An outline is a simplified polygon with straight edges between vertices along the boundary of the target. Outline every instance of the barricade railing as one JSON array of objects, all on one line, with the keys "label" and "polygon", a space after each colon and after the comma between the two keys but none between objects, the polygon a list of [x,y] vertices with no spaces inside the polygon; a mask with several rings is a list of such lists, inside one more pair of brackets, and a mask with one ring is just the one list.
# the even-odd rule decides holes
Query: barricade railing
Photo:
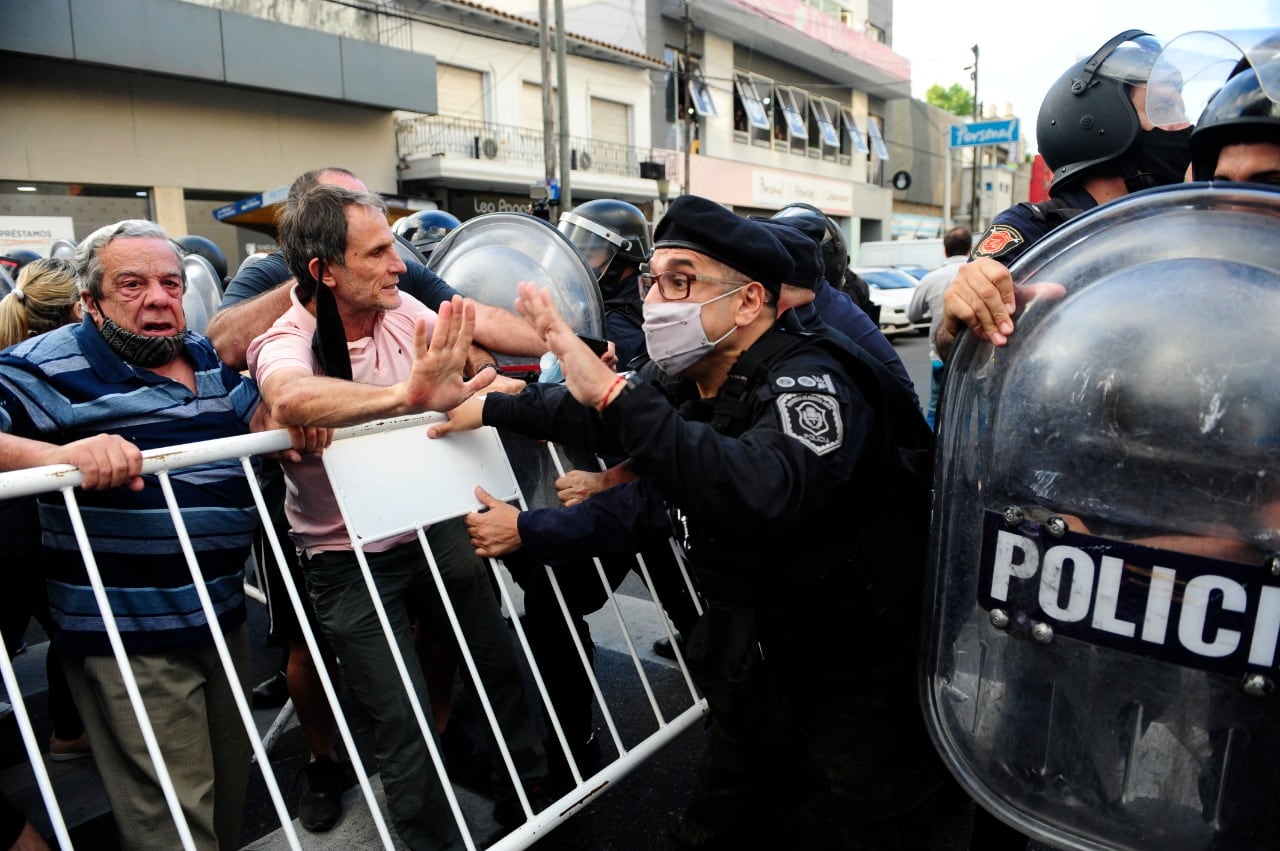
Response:
[{"label": "barricade railing", "polygon": [[[506,851],[528,847],[705,715],[706,704],[697,693],[676,641],[672,641],[688,693],[688,706],[668,717],[664,716],[600,559],[592,560],[635,668],[642,694],[607,695],[597,679],[554,571],[544,568],[618,756],[593,774],[584,775],[574,756],[519,617],[505,570],[497,560],[489,560],[492,574],[548,720],[574,780],[574,787],[540,811],[535,813],[504,738],[426,535],[430,526],[477,509],[473,490],[478,484],[502,500],[528,507],[498,433],[487,428],[434,441],[426,439],[426,426],[444,416],[429,414],[371,423],[339,430],[323,459],[396,670],[466,846],[478,847],[454,792],[411,679],[371,574],[364,548],[381,540],[415,533],[447,613],[457,644],[524,815],[525,823],[486,847]],[[0,500],[61,491],[125,687],[183,847],[195,846],[140,695],[76,502],[80,473],[69,466],[51,466],[0,474]],[[277,431],[145,451],[143,472],[158,479],[207,622],[218,622],[169,477],[171,472],[200,464],[239,459],[276,566],[288,563],[254,470],[253,457],[287,449],[288,433]],[[66,850],[73,846],[7,650],[0,635],[0,667],[31,766],[59,845]],[[302,848],[268,758],[268,751],[287,719],[288,707],[261,738],[238,676],[228,676],[238,711],[289,848]],[[392,832],[379,805],[335,685],[324,664],[315,667],[382,846],[393,849]],[[628,744],[614,720],[611,704],[647,700],[656,728]],[[313,659],[324,658],[303,607],[301,593],[287,569],[280,578]],[[668,638],[674,637],[644,560],[637,554],[637,565]],[[235,668],[219,628],[210,630],[224,670]],[[697,599],[674,542],[670,543],[693,601]],[[563,475],[564,464],[549,444],[556,471]],[[259,590],[246,584],[246,592],[260,600]]]}]

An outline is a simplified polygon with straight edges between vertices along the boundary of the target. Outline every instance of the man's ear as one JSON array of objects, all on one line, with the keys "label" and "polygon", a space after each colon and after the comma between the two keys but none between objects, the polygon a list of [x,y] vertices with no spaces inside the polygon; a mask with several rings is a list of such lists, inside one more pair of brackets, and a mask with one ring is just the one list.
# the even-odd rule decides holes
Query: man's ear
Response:
[{"label": "man's ear", "polygon": [[80,291],[81,298],[78,306],[82,311],[87,313],[96,320],[101,317],[101,312],[97,303],[90,294],[89,290],[84,289]]},{"label": "man's ear", "polygon": [[744,298],[740,310],[745,320],[744,324],[749,324],[756,319],[767,303],[768,292],[762,283],[758,281],[753,281],[748,283],[744,289]]}]

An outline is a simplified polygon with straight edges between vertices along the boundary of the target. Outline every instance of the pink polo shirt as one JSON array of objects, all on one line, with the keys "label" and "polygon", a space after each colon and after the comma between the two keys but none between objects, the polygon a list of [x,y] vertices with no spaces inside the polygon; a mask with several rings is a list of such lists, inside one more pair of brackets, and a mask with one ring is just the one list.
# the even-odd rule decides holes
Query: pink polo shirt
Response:
[{"label": "pink polo shirt", "polygon": [[[308,556],[324,551],[353,549],[321,459],[310,455],[299,463],[282,463],[287,485],[286,512],[295,541]],[[395,384],[408,377],[413,363],[415,322],[420,316],[427,319],[428,334],[434,330],[436,314],[412,296],[403,293],[399,308],[379,314],[371,336],[348,343],[354,382],[384,386]],[[247,356],[250,372],[260,386],[274,371],[282,369],[303,369],[315,375],[323,374],[311,346],[317,321],[298,300],[295,289],[291,291],[291,308],[250,345]],[[416,537],[414,532],[364,546],[365,551],[380,552]]]}]

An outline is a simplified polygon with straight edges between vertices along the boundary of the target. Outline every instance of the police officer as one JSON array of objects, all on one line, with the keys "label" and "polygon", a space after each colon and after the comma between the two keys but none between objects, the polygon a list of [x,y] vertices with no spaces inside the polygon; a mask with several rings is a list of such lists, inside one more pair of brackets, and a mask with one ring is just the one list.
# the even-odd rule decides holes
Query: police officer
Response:
[{"label": "police officer", "polygon": [[[1270,92],[1280,91],[1280,64],[1271,52],[1263,50],[1255,68],[1252,56],[1243,56],[1222,88],[1209,100],[1188,140],[1188,157],[1195,180],[1211,179],[1273,184],[1280,182],[1280,143],[1276,143],[1280,114],[1280,106],[1262,83],[1263,78],[1273,81]],[[1058,291],[1055,284],[1035,284],[1015,290],[1009,270],[992,259],[978,258],[962,267],[944,299],[944,316],[934,339],[939,351],[945,358],[963,326],[1000,347],[1014,330],[1013,316],[1018,304],[1038,294],[1053,295]],[[1158,109],[1144,98],[1143,125],[1178,128],[1186,125],[1180,100],[1173,97],[1161,97]],[[1174,67],[1159,75],[1151,81],[1167,95],[1181,76]]]},{"label": "police officer", "polygon": [[924,517],[923,489],[913,490],[886,450],[907,430],[928,432],[917,409],[914,423],[900,424],[874,401],[882,386],[848,351],[803,331],[775,309],[781,283],[793,273],[790,257],[770,230],[702,197],[677,198],[658,227],[650,271],[643,276],[646,343],[653,362],[640,379],[616,375],[598,360],[559,317],[548,294],[524,283],[518,307],[542,333],[564,367],[566,386],[533,385],[517,397],[496,393],[452,411],[450,424],[432,427],[432,436],[484,423],[626,453],[642,479],[585,500],[582,511],[617,490],[635,497],[631,514],[613,513],[614,521],[637,531],[674,527],[709,604],[687,641],[686,657],[711,705],[712,727],[694,798],[674,836],[685,847],[787,845],[816,848],[916,848],[928,845],[928,811],[944,777],[923,727],[914,673],[919,614],[920,566],[907,564],[900,517]]},{"label": "police officer", "polygon": [[644,336],[641,326],[643,321],[637,284],[641,265],[647,262],[652,251],[648,222],[641,211],[633,205],[616,199],[596,199],[561,215],[558,229],[579,249],[596,275],[605,310],[606,336],[615,346],[618,363],[633,367],[639,366],[635,359],[645,357]]}]

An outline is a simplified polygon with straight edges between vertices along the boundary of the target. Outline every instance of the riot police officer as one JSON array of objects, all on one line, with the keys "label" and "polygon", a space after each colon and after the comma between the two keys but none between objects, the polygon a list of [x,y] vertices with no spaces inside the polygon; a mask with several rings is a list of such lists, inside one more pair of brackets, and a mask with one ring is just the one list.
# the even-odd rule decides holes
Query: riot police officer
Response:
[{"label": "riot police officer", "polygon": [[716,842],[807,847],[916,848],[928,844],[928,809],[945,780],[923,729],[913,670],[919,616],[919,568],[900,535],[925,516],[924,494],[885,450],[929,431],[917,409],[913,421],[898,421],[875,400],[897,384],[874,376],[875,365],[777,315],[778,291],[794,266],[768,227],[749,221],[702,197],[677,198],[658,227],[650,272],[643,274],[646,343],[652,361],[640,379],[613,374],[560,320],[549,295],[525,283],[517,306],[540,330],[564,367],[566,386],[533,385],[517,397],[496,393],[452,411],[450,424],[431,428],[433,437],[482,422],[627,454],[641,479],[603,492],[578,506],[584,513],[629,493],[630,511],[606,511],[624,534],[674,528],[709,604],[686,643],[686,658],[711,706],[712,726],[695,796],[674,836],[688,848]]},{"label": "riot police officer", "polygon": [[596,199],[560,215],[559,229],[579,250],[595,274],[604,304],[607,337],[615,346],[618,363],[632,366],[636,358],[645,355],[642,319],[637,283],[641,265],[647,262],[652,251],[648,222],[641,211],[633,205],[616,199]]},{"label": "riot police officer", "polygon": [[429,259],[436,246],[450,232],[460,226],[461,222],[454,215],[442,210],[422,210],[398,219],[393,225],[393,232],[409,241],[425,258]]}]

